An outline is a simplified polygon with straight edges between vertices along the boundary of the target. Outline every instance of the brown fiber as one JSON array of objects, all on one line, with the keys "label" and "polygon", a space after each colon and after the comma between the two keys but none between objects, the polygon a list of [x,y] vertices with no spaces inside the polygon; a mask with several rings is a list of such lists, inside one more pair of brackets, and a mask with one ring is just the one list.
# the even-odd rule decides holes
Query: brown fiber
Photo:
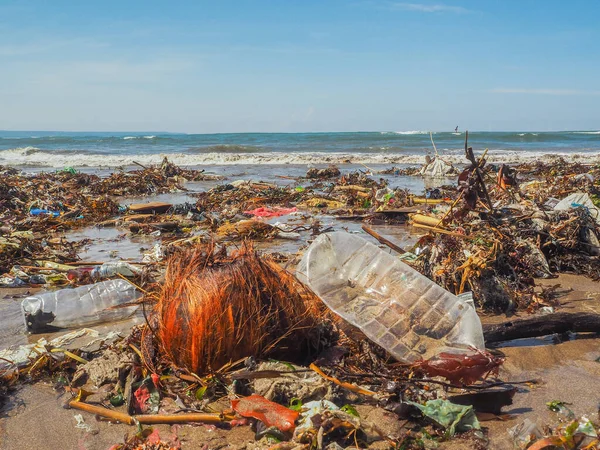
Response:
[{"label": "brown fiber", "polygon": [[315,336],[323,306],[319,299],[287,272],[266,256],[260,256],[247,244],[229,256],[221,252],[216,253],[213,246],[202,246],[173,255],[168,262],[165,281],[156,306],[159,322],[158,337],[164,354],[175,364],[199,374],[217,370],[228,362],[249,356],[262,357],[268,356],[289,361],[299,361],[307,356],[311,338]]}]

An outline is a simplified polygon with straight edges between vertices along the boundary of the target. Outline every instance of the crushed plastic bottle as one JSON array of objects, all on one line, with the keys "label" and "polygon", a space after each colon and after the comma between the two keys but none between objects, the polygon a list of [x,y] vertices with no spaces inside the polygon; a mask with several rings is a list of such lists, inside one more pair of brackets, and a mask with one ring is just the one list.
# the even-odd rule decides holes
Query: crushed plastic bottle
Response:
[{"label": "crushed plastic bottle", "polygon": [[385,349],[400,361],[413,362],[422,358],[428,358],[440,352],[466,352],[484,348],[483,332],[479,318],[472,304],[452,294],[396,258],[363,239],[345,232],[334,232],[320,235],[307,250],[297,269],[297,277],[309,286],[324,302],[329,308],[348,322],[362,330],[367,337]]},{"label": "crushed plastic bottle", "polygon": [[81,327],[104,322],[123,319],[132,315],[138,307],[138,305],[129,306],[120,308],[110,308],[137,300],[141,295],[132,284],[122,279],[114,279],[72,289],[64,289],[28,297],[23,300],[21,306],[26,326],[29,331],[35,332],[50,328],[64,328]]},{"label": "crushed plastic bottle", "polygon": [[118,274],[125,276],[133,276],[137,274],[141,273],[141,269],[128,263],[129,262],[120,261],[118,262],[111,262],[105,263],[100,266],[95,268],[91,273],[91,277],[96,279],[99,278],[108,278]]}]

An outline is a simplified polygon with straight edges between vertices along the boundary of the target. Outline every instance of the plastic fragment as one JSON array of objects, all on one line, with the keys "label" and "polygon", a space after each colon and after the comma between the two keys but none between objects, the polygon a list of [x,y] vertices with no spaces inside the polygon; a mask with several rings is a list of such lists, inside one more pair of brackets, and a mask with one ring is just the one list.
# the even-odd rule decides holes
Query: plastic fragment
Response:
[{"label": "plastic fragment", "polygon": [[261,421],[268,427],[275,427],[282,431],[293,431],[295,427],[295,420],[299,417],[299,413],[269,400],[259,395],[253,394],[251,396],[239,399],[235,399],[231,401],[232,407],[235,411],[243,417],[251,417]]},{"label": "plastic fragment", "polygon": [[259,217],[277,217],[289,214],[297,211],[297,207],[287,208],[276,208],[260,207],[253,210],[245,211],[244,210],[244,214],[248,214],[253,215]]},{"label": "plastic fragment", "polygon": [[441,426],[445,428],[448,435],[452,436],[458,431],[468,431],[473,429],[478,430],[481,428],[472,406],[457,405],[446,400],[437,399],[428,401],[424,405],[417,403],[408,401],[407,403],[416,407],[427,417],[431,419]]}]

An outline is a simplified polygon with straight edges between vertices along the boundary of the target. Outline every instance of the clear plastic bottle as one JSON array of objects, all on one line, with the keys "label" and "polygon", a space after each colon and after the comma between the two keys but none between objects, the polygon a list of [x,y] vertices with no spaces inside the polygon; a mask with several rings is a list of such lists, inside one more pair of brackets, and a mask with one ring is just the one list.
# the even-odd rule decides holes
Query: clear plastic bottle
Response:
[{"label": "clear plastic bottle", "polygon": [[325,303],[328,307],[345,320],[362,330],[367,337],[382,347],[399,360],[409,362],[430,357],[442,351],[458,352],[484,348],[483,332],[478,315],[471,304],[447,291],[400,260],[360,237],[343,232],[335,232],[320,235],[307,250],[297,269],[298,278],[309,286]]},{"label": "clear plastic bottle", "polygon": [[139,305],[120,308],[110,308],[138,299],[141,295],[132,284],[122,279],[114,279],[72,289],[64,289],[28,297],[22,301],[22,311],[27,329],[34,332],[49,328],[66,328],[87,326],[97,323],[123,319],[133,314]]},{"label": "clear plastic bottle", "polygon": [[111,277],[117,274],[120,274],[124,276],[133,276],[136,274],[141,273],[141,269],[128,263],[124,261],[120,261],[116,262],[111,262],[105,263],[100,266],[95,268],[91,273],[92,278],[106,278]]}]

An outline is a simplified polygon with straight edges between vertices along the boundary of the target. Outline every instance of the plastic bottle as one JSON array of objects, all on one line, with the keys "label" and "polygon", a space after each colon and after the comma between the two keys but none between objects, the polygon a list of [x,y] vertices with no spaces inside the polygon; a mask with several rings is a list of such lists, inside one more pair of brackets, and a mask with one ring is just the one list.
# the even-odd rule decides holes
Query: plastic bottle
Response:
[{"label": "plastic bottle", "polygon": [[141,272],[141,269],[123,261],[117,262],[111,262],[105,263],[98,267],[94,269],[91,273],[92,278],[106,278],[111,277],[117,274],[120,274],[124,276],[133,276]]},{"label": "plastic bottle", "polygon": [[34,216],[45,215],[51,215],[54,217],[58,217],[60,216],[60,212],[37,208],[34,208],[30,210],[30,214]]},{"label": "plastic bottle", "polygon": [[112,307],[136,300],[141,296],[132,284],[122,279],[114,279],[72,289],[64,289],[28,297],[23,300],[21,306],[26,326],[29,331],[38,331],[52,327],[63,328],[80,327],[108,321],[124,319],[133,314],[139,305],[109,309]]},{"label": "plastic bottle", "polygon": [[363,239],[345,232],[334,232],[320,235],[307,250],[297,269],[298,278],[310,286],[329,308],[348,322],[362,330],[367,337],[385,349],[400,361],[410,362],[430,357],[442,351],[466,352],[485,348],[480,320],[474,308],[471,304],[447,291],[395,257]]}]

